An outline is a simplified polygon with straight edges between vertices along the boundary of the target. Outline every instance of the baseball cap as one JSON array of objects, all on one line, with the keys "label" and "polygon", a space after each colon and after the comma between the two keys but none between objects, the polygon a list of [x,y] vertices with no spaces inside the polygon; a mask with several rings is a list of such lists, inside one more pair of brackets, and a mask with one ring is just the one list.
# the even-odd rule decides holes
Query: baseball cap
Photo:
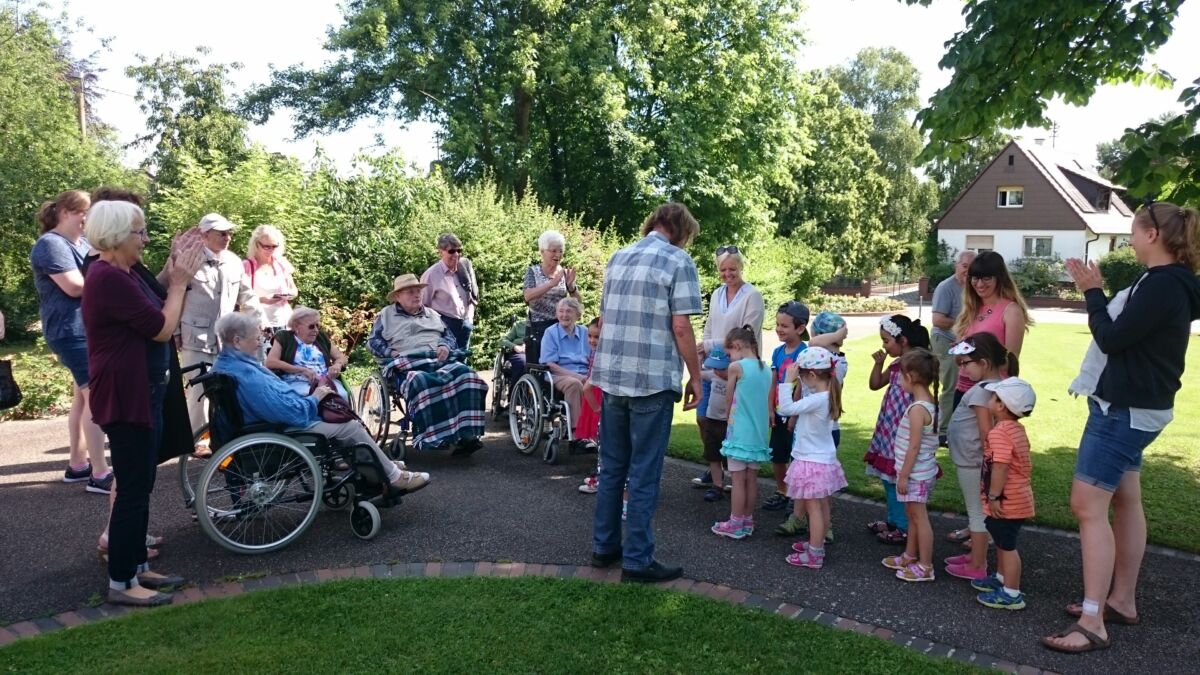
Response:
[{"label": "baseball cap", "polygon": [[1032,413],[1036,400],[1036,395],[1031,385],[1023,379],[1016,377],[1009,377],[1000,381],[984,385],[985,389],[996,394],[1009,410],[1019,417],[1025,417]]},{"label": "baseball cap", "polygon": [[703,367],[714,370],[721,370],[728,369],[730,364],[730,359],[720,346],[715,346],[703,363]]},{"label": "baseball cap", "polygon": [[809,325],[809,329],[812,335],[817,336],[836,332],[846,325],[845,320],[839,315],[833,312],[827,311],[823,311],[814,316]]},{"label": "baseball cap", "polygon": [[833,368],[833,354],[828,350],[822,347],[809,347],[800,353],[796,359],[796,364],[798,368],[808,370],[824,370]]},{"label": "baseball cap", "polygon": [[786,314],[792,317],[797,324],[808,324],[810,317],[810,309],[803,303],[795,300],[791,300],[780,306],[778,312]]},{"label": "baseball cap", "polygon": [[209,213],[200,220],[198,227],[203,234],[213,230],[220,231],[226,231],[234,229],[236,226],[224,217],[216,213]]}]

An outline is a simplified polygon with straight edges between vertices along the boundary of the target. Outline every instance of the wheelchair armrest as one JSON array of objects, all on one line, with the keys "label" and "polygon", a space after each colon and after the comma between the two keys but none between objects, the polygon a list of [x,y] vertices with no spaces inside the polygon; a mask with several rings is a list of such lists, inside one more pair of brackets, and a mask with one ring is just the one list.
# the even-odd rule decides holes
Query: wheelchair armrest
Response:
[{"label": "wheelchair armrest", "polygon": [[237,435],[241,436],[256,433],[284,433],[287,428],[287,425],[272,423],[253,423],[242,426]]}]

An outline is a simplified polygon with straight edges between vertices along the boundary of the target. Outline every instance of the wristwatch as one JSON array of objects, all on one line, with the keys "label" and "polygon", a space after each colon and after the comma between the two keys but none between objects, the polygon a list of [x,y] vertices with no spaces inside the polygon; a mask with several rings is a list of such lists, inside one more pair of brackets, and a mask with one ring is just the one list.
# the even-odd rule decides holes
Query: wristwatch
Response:
[{"label": "wristwatch", "polygon": [[987,496],[989,501],[999,501],[1003,495],[994,495],[988,494]]}]

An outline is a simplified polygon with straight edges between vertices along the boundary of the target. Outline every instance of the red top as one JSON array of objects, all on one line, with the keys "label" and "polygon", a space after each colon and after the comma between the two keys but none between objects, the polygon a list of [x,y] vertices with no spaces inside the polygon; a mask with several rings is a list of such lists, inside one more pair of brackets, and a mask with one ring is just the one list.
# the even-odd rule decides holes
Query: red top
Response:
[{"label": "red top", "polygon": [[[982,309],[960,339],[980,333],[991,333],[1004,347],[1006,339],[1006,328],[1003,315],[1007,308],[1013,301],[1002,298],[989,308]],[[956,385],[956,391],[967,392],[975,383],[968,378],[961,370]]]},{"label": "red top", "polygon": [[99,259],[89,267],[82,297],[82,313],[88,345],[90,404],[93,420],[100,425],[122,422],[151,428],[150,401],[146,343],[163,329],[165,318],[160,308],[154,305],[142,290],[135,275]]}]

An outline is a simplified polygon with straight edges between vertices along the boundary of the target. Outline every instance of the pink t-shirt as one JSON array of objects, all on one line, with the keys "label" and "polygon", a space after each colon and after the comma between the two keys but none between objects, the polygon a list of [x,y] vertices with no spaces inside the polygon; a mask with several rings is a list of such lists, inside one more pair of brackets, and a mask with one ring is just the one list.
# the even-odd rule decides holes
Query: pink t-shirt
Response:
[{"label": "pink t-shirt", "polygon": [[[1002,299],[990,308],[982,310],[976,317],[975,321],[968,327],[963,338],[980,333],[991,333],[1004,347],[1006,338],[1006,329],[1003,316],[1008,306],[1012,304],[1011,300]],[[969,390],[974,383],[960,371],[957,382],[956,391],[965,392]]]}]

